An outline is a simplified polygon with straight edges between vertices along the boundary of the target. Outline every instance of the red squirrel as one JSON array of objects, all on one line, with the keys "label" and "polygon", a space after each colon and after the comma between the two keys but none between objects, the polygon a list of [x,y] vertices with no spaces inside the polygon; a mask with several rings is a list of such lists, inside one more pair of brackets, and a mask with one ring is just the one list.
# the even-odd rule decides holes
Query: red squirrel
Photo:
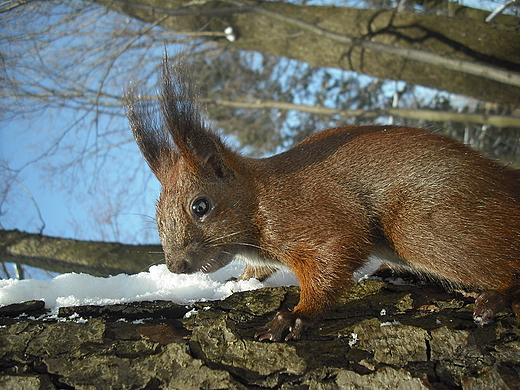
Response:
[{"label": "red squirrel", "polygon": [[450,138],[414,128],[385,126],[337,127],[316,133],[287,151],[271,157],[256,159],[244,157],[227,146],[202,118],[199,102],[186,66],[172,65],[165,55],[162,70],[162,89],[159,101],[161,115],[157,115],[148,102],[139,98],[134,86],[126,91],[126,111],[137,145],[163,187],[157,205],[157,224],[167,266],[174,273],[214,272],[237,257],[246,261],[246,267],[239,279],[264,279],[281,267],[288,267],[297,277],[301,290],[299,303],[291,313],[278,313],[255,335],[258,340],[286,341],[299,338],[351,285],[353,272],[360,268],[371,253],[392,252],[389,261],[397,260],[397,265],[441,281],[451,287],[473,288],[483,292],[476,301],[475,319],[483,325],[504,308],[520,313],[520,172],[488,159]]}]

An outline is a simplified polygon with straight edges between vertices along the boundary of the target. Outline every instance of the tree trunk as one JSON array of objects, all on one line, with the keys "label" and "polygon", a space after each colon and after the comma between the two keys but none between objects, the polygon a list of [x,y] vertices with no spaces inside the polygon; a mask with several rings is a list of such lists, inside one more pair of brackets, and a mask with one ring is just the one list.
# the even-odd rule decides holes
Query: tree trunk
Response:
[{"label": "tree trunk", "polygon": [[[491,23],[467,18],[456,18],[434,15],[421,15],[411,12],[397,12],[393,10],[363,10],[344,7],[316,6],[300,6],[276,2],[258,2],[258,7],[241,7],[233,2],[205,2],[196,7],[186,7],[186,2],[176,0],[161,4],[169,8],[157,7],[155,0],[140,0],[132,2],[124,0],[93,0],[108,7],[151,23],[159,23],[162,27],[180,32],[214,32],[216,42],[237,48],[293,58],[316,66],[336,67],[386,79],[395,79],[511,106],[520,106],[520,87],[500,82],[426,63],[411,60],[398,56],[374,51],[360,46],[361,40],[370,44],[381,44],[396,48],[418,50],[463,63],[486,66],[499,72],[508,72],[518,79],[520,66],[520,25]],[[223,30],[229,26],[236,32],[238,39],[231,44],[224,37]],[[329,36],[317,34],[318,30],[350,38],[353,44],[337,41]],[[316,32],[296,25],[294,19],[316,27]],[[280,17],[275,18],[259,12],[259,10],[275,11]],[[289,17],[285,22],[282,16]]]},{"label": "tree trunk", "polygon": [[26,265],[60,273],[73,272],[81,272],[104,277],[121,273],[134,274],[142,271],[154,264],[163,262],[164,256],[160,245],[148,245],[138,246],[113,243],[82,241],[49,237],[36,234],[29,234],[14,230],[0,230],[0,262],[6,262],[21,263]]}]

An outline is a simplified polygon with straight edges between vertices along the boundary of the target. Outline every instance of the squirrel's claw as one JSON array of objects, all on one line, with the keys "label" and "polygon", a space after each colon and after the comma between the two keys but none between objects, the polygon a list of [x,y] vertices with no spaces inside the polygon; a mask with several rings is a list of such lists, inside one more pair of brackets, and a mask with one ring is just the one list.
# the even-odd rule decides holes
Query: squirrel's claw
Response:
[{"label": "squirrel's claw", "polygon": [[310,321],[304,317],[298,314],[278,312],[271,321],[266,324],[265,328],[260,329],[255,335],[255,339],[259,341],[267,340],[276,342],[294,340],[300,339],[304,331],[309,326]]},{"label": "squirrel's claw", "polygon": [[476,298],[475,305],[476,305],[475,310],[473,314],[474,319],[477,324],[481,326],[491,322],[497,314],[501,311],[509,309],[511,303],[504,294],[497,291],[485,291]]}]

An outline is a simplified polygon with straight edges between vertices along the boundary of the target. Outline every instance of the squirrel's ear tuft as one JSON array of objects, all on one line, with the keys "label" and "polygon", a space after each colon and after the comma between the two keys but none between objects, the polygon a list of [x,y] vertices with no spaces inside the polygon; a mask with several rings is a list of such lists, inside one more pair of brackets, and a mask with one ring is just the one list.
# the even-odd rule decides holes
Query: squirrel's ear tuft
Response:
[{"label": "squirrel's ear tuft", "polygon": [[179,155],[188,166],[197,173],[211,173],[222,179],[233,172],[226,164],[226,157],[234,154],[224,144],[218,135],[210,129],[202,118],[199,100],[188,68],[185,61],[182,57],[171,62],[165,53],[162,69],[162,88],[160,101],[164,122],[178,151]]},{"label": "squirrel's ear tuft", "polygon": [[230,149],[226,147],[218,135],[208,127],[202,117],[200,104],[184,57],[180,57],[171,62],[165,52],[162,67],[161,88],[161,94],[159,98],[161,116],[157,112],[157,106],[155,98],[146,98],[138,94],[134,85],[130,85],[125,92],[125,102],[126,112],[135,139],[148,164],[158,179],[163,183],[176,164],[181,160],[186,168],[197,174],[210,174],[220,178],[229,177],[233,172],[228,163],[235,155]]},{"label": "squirrel's ear tuft", "polygon": [[175,149],[171,136],[162,123],[158,119],[153,100],[144,98],[137,93],[135,85],[133,83],[126,89],[124,97],[126,113],[134,137],[140,150],[155,176],[162,182],[173,167],[178,158],[178,154]]}]

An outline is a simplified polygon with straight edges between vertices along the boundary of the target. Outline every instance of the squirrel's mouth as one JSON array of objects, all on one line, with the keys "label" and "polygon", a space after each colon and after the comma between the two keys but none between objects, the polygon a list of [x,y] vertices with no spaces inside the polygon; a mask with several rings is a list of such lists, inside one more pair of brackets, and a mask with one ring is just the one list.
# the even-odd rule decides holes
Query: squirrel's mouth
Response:
[{"label": "squirrel's mouth", "polygon": [[213,259],[211,260],[199,267],[199,270],[206,274],[208,274],[216,271],[222,267],[222,266],[218,265],[216,260]]},{"label": "squirrel's mouth", "polygon": [[197,268],[201,271],[206,274],[212,273],[222,268],[227,265],[233,260],[233,256],[227,255],[224,252],[219,255],[211,258]]},{"label": "squirrel's mouth", "polygon": [[229,250],[222,251],[218,250],[205,251],[200,248],[194,248],[189,250],[177,251],[173,250],[165,251],[166,264],[172,273],[181,274],[192,274],[198,272],[202,272],[206,274],[212,273],[222,268],[230,263],[235,257],[233,251]]}]

